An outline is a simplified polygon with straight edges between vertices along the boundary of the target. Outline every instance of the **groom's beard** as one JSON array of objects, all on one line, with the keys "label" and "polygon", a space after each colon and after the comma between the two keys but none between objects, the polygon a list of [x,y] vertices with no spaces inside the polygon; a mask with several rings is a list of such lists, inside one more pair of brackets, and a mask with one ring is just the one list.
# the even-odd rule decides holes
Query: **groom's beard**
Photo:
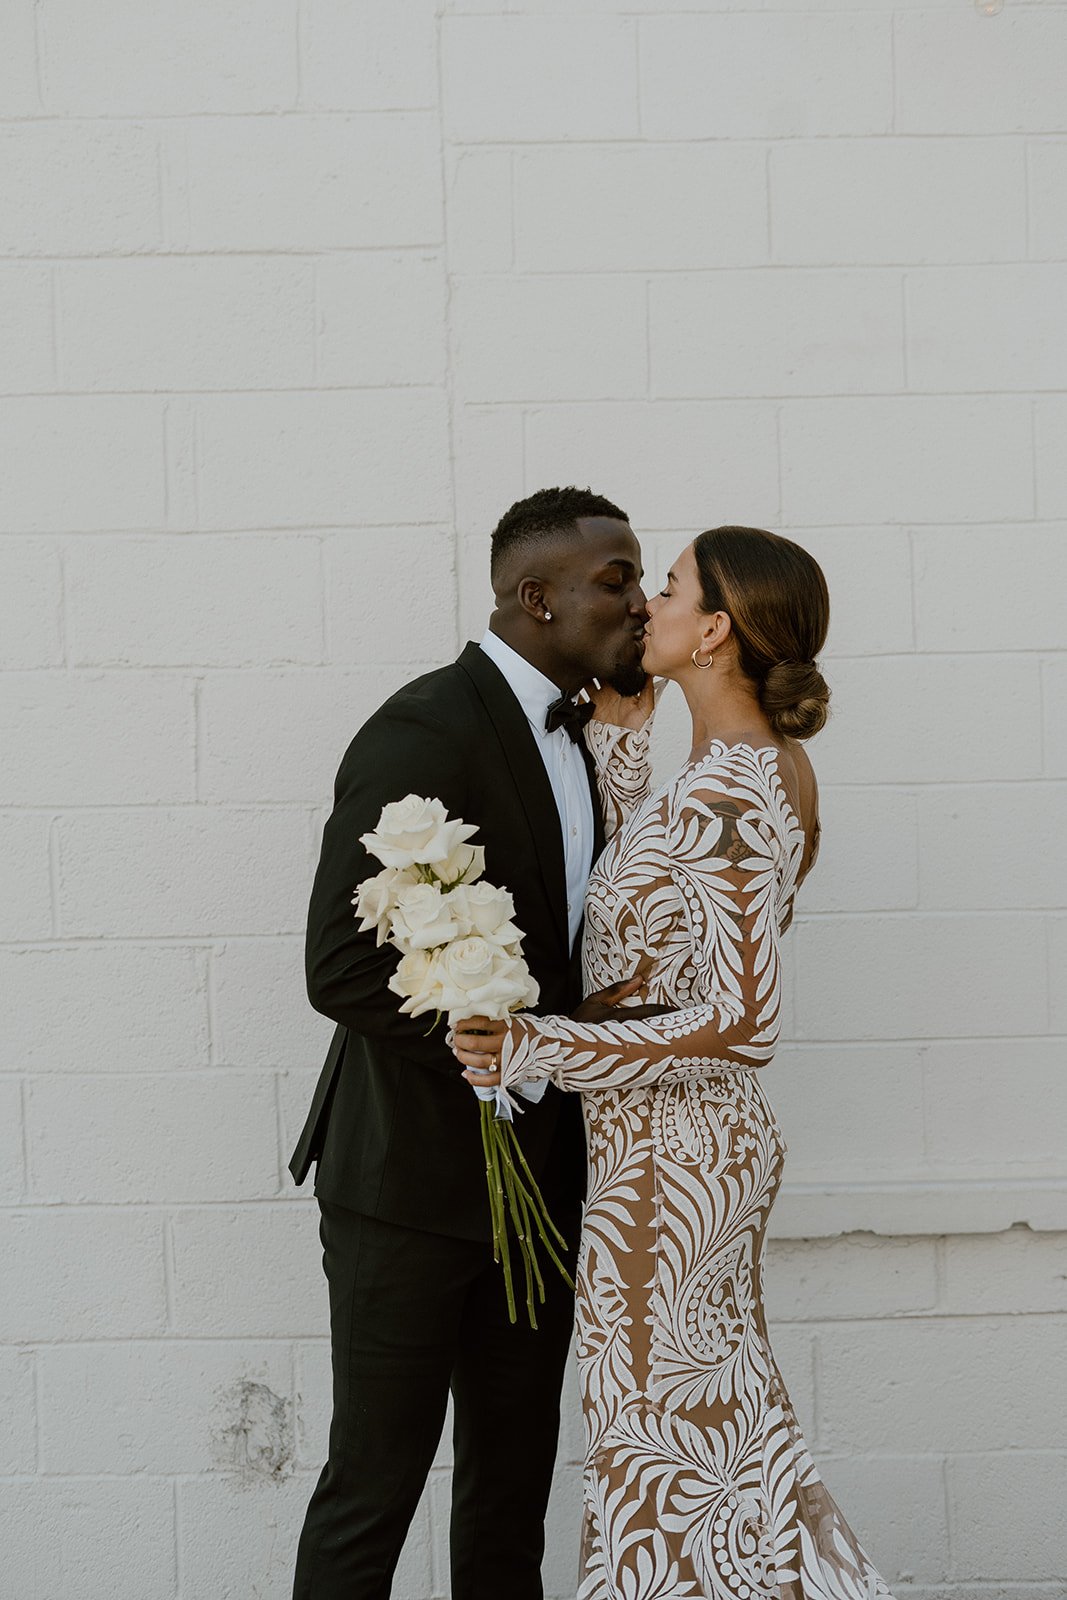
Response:
[{"label": "groom's beard", "polygon": [[620,665],[608,680],[609,685],[622,695],[628,697],[634,697],[640,694],[645,684],[647,676],[641,663],[637,662]]}]

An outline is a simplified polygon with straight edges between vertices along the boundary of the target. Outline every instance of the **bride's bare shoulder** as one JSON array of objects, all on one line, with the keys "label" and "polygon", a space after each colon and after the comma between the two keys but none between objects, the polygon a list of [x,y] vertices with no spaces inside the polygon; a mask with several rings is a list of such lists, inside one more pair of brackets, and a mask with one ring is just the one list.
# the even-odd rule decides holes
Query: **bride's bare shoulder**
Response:
[{"label": "bride's bare shoulder", "polygon": [[818,851],[821,828],[819,816],[819,800],[818,785],[814,769],[806,750],[799,741],[783,740],[779,746],[778,764],[779,774],[791,807],[800,823],[805,839],[799,881],[803,880],[814,863]]}]

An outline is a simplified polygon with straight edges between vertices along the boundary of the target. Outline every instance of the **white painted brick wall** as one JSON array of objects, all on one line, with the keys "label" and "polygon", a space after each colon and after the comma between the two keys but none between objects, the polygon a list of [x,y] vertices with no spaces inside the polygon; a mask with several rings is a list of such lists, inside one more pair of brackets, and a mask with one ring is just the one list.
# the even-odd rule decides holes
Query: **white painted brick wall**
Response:
[{"label": "white painted brick wall", "polygon": [[[727,520],[766,523],[796,536],[825,564],[836,608],[826,658],[836,714],[816,747],[826,832],[821,870],[802,899],[786,975],[786,1044],[766,1080],[787,1134],[795,1193],[831,1189],[820,1234],[772,1244],[767,1284],[778,1357],[826,1477],[902,1600],[1063,1600],[1065,1252],[1067,659],[1062,598],[1067,578],[1067,7],[1013,0],[989,17],[966,0],[632,0],[232,0],[7,1],[0,58],[0,1109],[0,1523],[6,1600],[286,1600],[299,1521],[326,1446],[330,1361],[315,1212],[284,1171],[330,1031],[303,1001],[300,934],[336,760],[363,717],[406,677],[446,660],[485,623],[488,530],[513,498],[551,481],[590,482],[631,510],[655,584],[695,529]],[[396,1600],[445,1596],[450,1447],[444,1438],[402,1562]],[[583,1440],[572,1373],[549,1529],[546,1593],[572,1597]],[[656,748],[666,770],[684,741],[684,714],[668,699]],[[858,1220],[881,1185],[878,1233]],[[987,1199],[1007,1227],[981,1233]]]},{"label": "white painted brick wall", "polygon": [[526,470],[529,483],[586,480],[592,463],[596,480],[618,484],[611,494],[627,509],[645,502],[648,506],[647,523],[651,528],[678,529],[699,516],[694,507],[714,505],[727,521],[777,522],[779,506],[775,407],[768,402],[662,401],[575,405],[559,404],[529,411],[526,422]]},{"label": "white painted brick wall", "polygon": [[442,212],[439,178],[439,125],[435,115],[415,112],[400,114],[197,119],[182,125],[175,143],[175,209],[182,208],[180,243],[186,248],[209,252],[259,250],[288,252],[435,245],[441,240]]},{"label": "white painted brick wall", "polygon": [[307,385],[314,380],[315,271],[310,261],[243,257],[108,260],[65,265],[56,269],[57,339],[62,352],[64,382],[73,389],[117,391],[282,389]]},{"label": "white painted brick wall", "polygon": [[[30,673],[7,673],[0,688],[0,743],[5,755],[0,781],[0,804],[11,806],[64,806],[76,792],[82,805],[127,804],[192,801],[195,797],[194,682],[160,674]],[[130,740],[130,727],[138,729],[137,740]]]},{"label": "white painted brick wall", "polygon": [[892,74],[889,16],[814,13],[793,16],[724,14],[706,16],[656,17],[641,26],[640,97],[644,132],[652,139],[754,138],[763,139],[845,134],[864,135],[888,132],[891,124]]},{"label": "white painted brick wall", "polygon": [[[763,264],[768,259],[765,153],[755,144],[629,144],[524,147],[513,155],[513,204],[516,265],[524,272],[598,272],[691,270]],[[481,225],[506,226],[507,213],[496,210],[482,216]],[[485,261],[460,262],[459,271],[487,271]],[[693,205],[678,205],[681,195],[692,195]]]},{"label": "white painted brick wall", "polygon": [[901,387],[903,376],[903,323],[897,273],[783,269],[774,273],[720,272],[697,278],[669,276],[649,287],[649,341],[653,356],[650,378],[652,393],[658,397],[701,397],[712,382],[719,393],[755,396],[802,393],[880,393]]},{"label": "white painted brick wall", "polygon": [[913,139],[896,137],[859,140],[797,140],[773,145],[769,154],[770,211],[774,261],[801,264],[870,264],[978,261],[982,263],[1025,259],[1027,230],[1026,149],[1020,142],[988,139]]},{"label": "white painted brick wall", "polygon": [[13,1595],[41,1596],[70,1594],[71,1574],[76,1574],[77,1593],[85,1600],[113,1600],[118,1582],[141,1600],[171,1600],[176,1593],[175,1488],[172,1482],[160,1478],[108,1479],[41,1479],[0,1482],[0,1521],[4,1527],[7,1576]]},{"label": "white painted brick wall", "polygon": [[177,9],[164,0],[111,0],[100,16],[94,17],[76,0],[46,0],[39,8],[39,70],[46,109],[70,116],[177,115],[216,112],[248,112],[289,109],[297,104],[299,68],[295,34],[296,0],[235,0],[218,15],[209,0],[193,0]]},{"label": "white painted brick wall", "polygon": [[318,550],[312,540],[288,537],[239,538],[192,535],[144,539],[91,539],[80,542],[68,555],[66,598],[71,663],[80,666],[244,666],[281,662],[307,664],[323,660],[322,576]]},{"label": "white painted brick wall", "polygon": [[[163,241],[160,188],[160,135],[152,125],[102,121],[40,121],[36,103],[25,122],[6,122],[0,132],[0,250],[9,257],[91,257],[97,254],[112,256],[160,248]],[[17,107],[6,115],[19,115]]]},{"label": "white painted brick wall", "polygon": [[1067,424],[1067,403],[1062,396],[1043,396],[1034,402],[1035,432],[1035,477],[1037,512],[1043,518],[1067,517],[1067,459],[1061,446]]},{"label": "white painted brick wall", "polygon": [[0,437],[3,441],[3,470],[0,476],[0,514],[4,526],[19,531],[81,532],[95,529],[157,527],[162,524],[166,494],[164,466],[163,402],[157,398],[145,399],[122,396],[61,396],[6,398],[0,402]]},{"label": "white painted brick wall", "polygon": [[[29,1152],[28,1197],[43,1202],[126,1203],[257,1200],[274,1195],[278,1182],[274,1085],[269,1075],[232,1072],[149,1075],[144,1070],[136,1076],[113,1074],[43,1077],[26,1089],[25,1122]],[[135,1129],[156,1130],[156,1137],[130,1138]]]},{"label": "white painted brick wall", "polygon": [[[532,401],[611,399],[642,396],[648,392],[647,357],[645,345],[646,305],[644,283],[630,275],[587,275],[575,278],[564,275],[522,278],[482,277],[457,281],[452,301],[456,392],[467,401],[500,402],[514,398]],[[561,369],[560,350],[567,351],[567,365]]]}]

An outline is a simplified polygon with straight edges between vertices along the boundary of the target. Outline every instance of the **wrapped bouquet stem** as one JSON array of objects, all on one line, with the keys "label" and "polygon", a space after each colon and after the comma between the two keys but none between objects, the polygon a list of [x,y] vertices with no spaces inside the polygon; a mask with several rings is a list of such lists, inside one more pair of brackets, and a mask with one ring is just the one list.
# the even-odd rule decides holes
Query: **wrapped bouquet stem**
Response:
[{"label": "wrapped bouquet stem", "polygon": [[[362,883],[353,900],[362,932],[376,927],[378,944],[390,943],[401,952],[401,960],[388,985],[402,999],[400,1010],[414,1017],[429,1013],[448,1016],[450,1025],[474,1015],[501,1022],[513,1011],[535,1004],[540,993],[522,954],[523,932],[514,924],[514,905],[511,894],[484,881],[484,850],[468,842],[478,829],[448,816],[442,801],[413,795],[384,807],[376,830],[360,838],[367,850],[383,863],[383,871]],[[536,1305],[545,1300],[544,1259],[574,1288],[563,1258],[567,1245],[552,1221],[515,1132],[512,1116],[519,1107],[505,1088],[477,1090],[495,1258],[502,1267],[510,1321],[517,1321],[516,1278],[521,1270],[530,1327],[537,1328]],[[545,1084],[515,1090],[523,1098],[539,1100]]]}]

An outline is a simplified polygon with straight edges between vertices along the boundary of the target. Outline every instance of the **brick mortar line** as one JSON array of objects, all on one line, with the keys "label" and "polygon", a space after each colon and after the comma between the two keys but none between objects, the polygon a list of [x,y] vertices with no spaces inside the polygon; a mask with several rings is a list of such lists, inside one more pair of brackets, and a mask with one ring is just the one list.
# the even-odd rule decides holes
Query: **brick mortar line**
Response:
[{"label": "brick mortar line", "polygon": [[[669,149],[794,145],[824,147],[842,144],[954,143],[991,142],[1007,144],[1030,140],[1061,140],[1065,135],[1061,123],[1023,128],[893,128],[866,130],[793,131],[744,133],[627,134],[571,139],[566,136],[525,138],[491,133],[467,137],[446,131],[442,142],[447,148],[536,150]],[[434,104],[373,107],[247,107],[236,110],[206,107],[167,112],[128,109],[103,112],[69,110],[0,116],[0,129],[51,127],[79,127],[144,129],[179,124],[256,122],[271,125],[282,122],[315,123],[378,119],[402,120],[439,118],[441,106]],[[1013,0],[1013,9],[1049,15],[1053,10],[1047,3],[1026,5]],[[630,13],[638,20],[656,22],[663,13]],[[750,12],[729,14],[802,16],[802,12]],[[836,13],[851,20],[868,13],[851,8]],[[923,7],[906,8],[919,14]],[[543,18],[552,13],[532,13]]]},{"label": "brick mortar line", "polygon": [[[425,255],[427,251],[440,252],[444,245],[441,240],[411,242],[404,241],[393,244],[354,244],[306,246],[208,247],[175,247],[147,245],[142,249],[54,252],[32,250],[0,251],[0,271],[7,267],[62,266],[92,265],[105,262],[206,261],[266,261],[281,260],[311,264],[325,257],[372,257],[378,255]],[[1001,264],[1024,266],[1056,263],[1056,257],[1044,263],[1021,258],[1006,260]],[[945,263],[965,267],[980,262]]]},{"label": "brick mortar line", "polygon": [[[448,531],[448,518],[438,517],[414,522],[328,522],[277,524],[232,524],[189,527],[99,526],[87,528],[56,527],[30,528],[25,526],[0,528],[0,540],[69,539],[76,543],[96,538],[139,539],[147,543],[162,538],[222,538],[255,535],[308,539],[326,534],[380,535],[397,532],[441,534]],[[808,533],[854,535],[859,527],[864,537],[891,536],[906,526],[927,537],[956,532],[1052,529],[1067,527],[1067,516],[1011,517],[950,523],[943,519],[925,524],[909,518],[907,524],[859,522],[829,523],[810,523],[782,520],[780,531],[798,535]],[[655,539],[684,536],[675,525],[655,525],[642,528],[644,538]],[[488,413],[501,407],[480,403],[474,408]],[[486,536],[466,534],[465,539],[487,543]],[[525,413],[532,408],[528,401],[514,407]],[[648,406],[651,402],[640,400],[632,403]],[[585,407],[592,403],[583,401],[574,403]]]},{"label": "brick mortar line", "polygon": [[[447,430],[449,454],[449,493],[452,529],[452,568],[456,600],[453,628],[454,641],[458,647],[461,634],[459,596],[461,553],[458,509],[456,440],[457,436],[456,341],[453,298],[454,275],[452,271],[449,196],[449,150],[444,127],[444,109],[445,93],[442,43],[443,15],[436,13],[433,19],[434,41],[434,79],[437,89],[436,111],[438,142],[437,180],[442,219],[441,263],[444,290],[443,323],[445,366],[444,390],[447,414]],[[509,193],[513,204],[514,184],[509,181]],[[509,218],[513,231],[513,213]]]},{"label": "brick mortar line", "polygon": [[27,1080],[25,1076],[20,1075],[15,1078],[18,1085],[18,1114],[20,1118],[20,1147],[22,1168],[20,1189],[23,1196],[28,1197],[30,1190],[30,1164],[28,1098]]},{"label": "brick mortar line", "polygon": [[[741,404],[788,407],[792,404],[861,404],[865,402],[987,399],[1007,403],[1067,398],[1067,385],[1046,388],[1030,384],[1016,388],[843,389],[839,387],[783,393],[719,390],[711,394],[664,390],[635,389],[633,394],[606,393],[566,397],[458,395],[458,403],[504,409],[527,408],[550,411],[584,406],[606,408],[679,404],[735,406]],[[163,388],[152,385],[117,388],[42,388],[2,391],[0,400],[157,400],[258,397],[311,397],[327,394],[378,396],[396,394],[433,394],[446,392],[447,385],[397,382],[389,386],[323,383],[311,388],[306,382],[287,385],[188,387]],[[1036,520],[1036,515],[1005,520],[1024,523]],[[648,276],[647,270],[633,274],[639,283]],[[600,279],[608,274],[589,274]]]},{"label": "brick mortar line", "polygon": [[177,1294],[173,1226],[173,1214],[169,1211],[164,1211],[162,1217],[162,1257],[165,1317],[166,1329],[159,1337],[164,1339],[174,1337],[175,1329],[175,1314]]},{"label": "brick mortar line", "polygon": [[[226,399],[263,396],[273,397],[298,396],[313,397],[323,393],[340,393],[378,397],[400,392],[433,394],[444,391],[444,384],[423,382],[406,384],[325,385],[310,386],[307,381],[289,386],[217,387],[197,389],[180,386],[174,388],[130,387],[117,389],[64,387],[60,390],[7,390],[0,393],[0,399],[10,401],[26,399],[135,399],[154,398],[164,402],[175,399],[192,399],[216,396]],[[1027,394],[1046,392],[1028,389]],[[608,403],[594,400],[590,403]],[[161,403],[161,413],[166,409]]]},{"label": "brick mortar line", "polygon": [[[910,257],[891,257],[812,260],[763,258],[718,262],[698,262],[685,266],[619,265],[561,268],[514,264],[512,268],[454,274],[459,280],[476,283],[489,279],[522,281],[561,278],[631,278],[649,275],[654,279],[684,277],[696,280],[725,274],[864,275],[905,271],[994,273],[1000,270],[1055,268],[1064,266],[1064,255],[1033,256],[1012,254],[992,259],[976,256],[933,260]],[[375,245],[351,244],[308,246],[191,246],[187,248],[146,245],[144,249],[54,252],[26,250],[0,252],[0,272],[5,268],[93,265],[109,262],[148,263],[160,261],[194,262],[217,261],[282,261],[312,264],[324,258],[387,255],[423,256],[428,252],[440,253],[444,247],[443,239]],[[491,153],[507,154],[506,148]]]}]

